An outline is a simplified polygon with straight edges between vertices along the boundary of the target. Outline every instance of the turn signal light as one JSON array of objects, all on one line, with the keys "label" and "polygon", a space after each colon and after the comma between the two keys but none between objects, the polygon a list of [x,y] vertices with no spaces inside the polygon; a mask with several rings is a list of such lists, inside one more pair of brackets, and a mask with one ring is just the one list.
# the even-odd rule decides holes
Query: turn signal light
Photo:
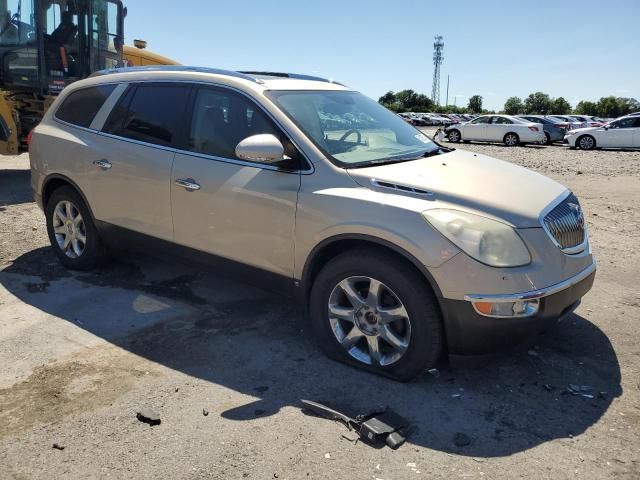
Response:
[{"label": "turn signal light", "polygon": [[536,314],[539,308],[539,302],[536,298],[535,300],[510,302],[473,302],[473,306],[477,313],[485,316],[501,318],[513,318],[530,316]]}]

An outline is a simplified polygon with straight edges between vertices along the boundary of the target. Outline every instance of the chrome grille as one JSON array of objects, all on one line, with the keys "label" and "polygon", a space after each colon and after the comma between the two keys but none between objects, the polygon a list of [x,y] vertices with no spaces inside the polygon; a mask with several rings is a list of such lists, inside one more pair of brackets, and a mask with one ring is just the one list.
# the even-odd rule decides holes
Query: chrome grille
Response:
[{"label": "chrome grille", "polygon": [[562,250],[571,249],[580,245],[585,241],[585,223],[583,214],[578,199],[572,194],[571,194],[546,215],[543,220],[545,226],[547,231],[557,243]]}]

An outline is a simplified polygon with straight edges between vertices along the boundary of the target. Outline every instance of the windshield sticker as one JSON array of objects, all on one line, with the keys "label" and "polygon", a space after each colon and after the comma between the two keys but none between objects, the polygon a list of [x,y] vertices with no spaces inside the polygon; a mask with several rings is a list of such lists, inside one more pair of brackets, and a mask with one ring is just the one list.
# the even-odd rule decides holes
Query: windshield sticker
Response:
[{"label": "windshield sticker", "polygon": [[426,144],[426,143],[430,143],[430,141],[428,138],[428,137],[421,133],[415,135],[415,138]]}]

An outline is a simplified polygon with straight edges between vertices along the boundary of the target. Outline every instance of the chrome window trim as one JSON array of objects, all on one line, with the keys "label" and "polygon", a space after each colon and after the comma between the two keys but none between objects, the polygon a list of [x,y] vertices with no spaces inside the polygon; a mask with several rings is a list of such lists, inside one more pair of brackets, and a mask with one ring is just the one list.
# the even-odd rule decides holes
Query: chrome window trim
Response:
[{"label": "chrome window trim", "polygon": [[[223,157],[213,156],[174,147],[170,147],[132,139],[69,123],[58,118],[54,115],[53,120],[69,127],[110,138],[135,144],[150,147],[181,154],[190,155],[206,159],[244,166],[276,171],[283,173],[290,174],[309,175],[315,173],[315,167],[308,157],[295,141],[291,137],[291,135],[283,125],[267,111],[252,97],[241,90],[228,85],[211,82],[200,82],[189,80],[133,80],[125,82],[121,82],[107,83],[109,84],[124,85],[123,93],[130,84],[147,83],[184,83],[194,85],[212,86],[226,88],[241,94],[253,101],[286,135],[307,162],[308,168],[296,170],[284,170],[276,166],[257,163]],[[105,118],[105,122],[114,107],[117,102],[115,102],[107,113]],[[117,86],[112,95],[118,88]]]},{"label": "chrome window trim", "polygon": [[98,111],[89,127],[89,129],[100,131],[104,126],[111,112],[120,99],[127,88],[127,85],[119,83],[112,92],[110,96],[107,98],[102,106]]},{"label": "chrome window trim", "polygon": [[565,248],[564,250],[554,237],[548,228],[544,220],[547,215],[567,198],[571,195],[571,191],[567,189],[546,207],[541,213],[539,217],[539,222],[544,230],[555,246],[567,255],[577,255],[589,250],[589,238],[586,220],[584,226],[584,239],[582,243],[573,247]]},{"label": "chrome window trim", "polygon": [[496,303],[513,302],[540,299],[560,292],[575,285],[585,279],[596,271],[596,263],[594,259],[592,264],[574,276],[568,279],[554,285],[545,288],[527,292],[512,294],[468,294],[464,296],[464,300],[472,302],[489,302]]}]

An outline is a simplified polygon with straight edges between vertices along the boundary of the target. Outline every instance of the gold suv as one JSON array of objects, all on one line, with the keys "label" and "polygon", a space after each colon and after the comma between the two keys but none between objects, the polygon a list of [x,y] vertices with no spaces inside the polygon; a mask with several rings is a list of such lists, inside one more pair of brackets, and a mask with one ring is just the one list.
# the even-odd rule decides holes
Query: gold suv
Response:
[{"label": "gold suv", "polygon": [[485,156],[441,146],[371,99],[343,85],[319,78],[289,74],[229,71],[168,65],[105,71],[65,88],[34,133],[30,147],[32,185],[36,200],[45,213],[50,241],[62,264],[73,269],[92,269],[118,246],[167,250],[218,266],[241,267],[249,278],[298,296],[306,304],[316,339],[330,357],[404,381],[433,366],[443,353],[478,353],[515,343],[571,312],[591,286],[596,272],[579,200],[563,186],[534,172]]}]

